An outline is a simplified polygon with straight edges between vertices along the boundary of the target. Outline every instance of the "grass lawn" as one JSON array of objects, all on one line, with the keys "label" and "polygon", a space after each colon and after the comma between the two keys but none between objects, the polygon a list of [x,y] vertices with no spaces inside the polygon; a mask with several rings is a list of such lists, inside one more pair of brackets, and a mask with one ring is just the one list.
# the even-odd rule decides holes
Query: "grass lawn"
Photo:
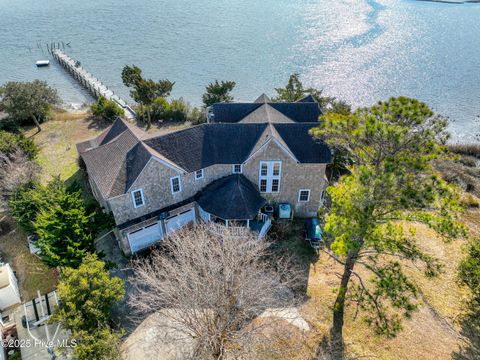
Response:
[{"label": "grass lawn", "polygon": [[[444,267],[443,272],[438,278],[428,279],[416,268],[406,264],[404,270],[422,291],[419,297],[419,309],[412,318],[403,322],[403,330],[396,338],[392,339],[376,336],[373,330],[362,319],[361,310],[355,320],[354,306],[349,306],[345,319],[345,334],[346,353],[352,358],[399,359],[451,359],[465,342],[460,334],[461,328],[458,320],[463,311],[464,301],[468,295],[456,282],[456,269],[463,256],[462,249],[466,241],[461,239],[446,243],[427,228],[419,225],[417,229],[417,237],[419,245],[438,257]],[[335,289],[339,283],[338,273],[342,271],[341,267],[322,252],[318,258],[304,241],[302,234],[302,224],[297,221],[284,230],[272,229],[273,240],[277,242],[277,248],[282,252],[293,252],[294,258],[304,266],[307,299],[300,308],[301,314],[312,327],[302,348],[297,353],[295,359],[313,359],[318,347],[324,337],[328,337],[332,316],[332,307],[336,296]],[[462,220],[474,235],[480,232],[480,209],[470,209],[462,216]]]},{"label": "grass lawn", "polygon": [[37,159],[42,169],[41,176],[42,184],[50,181],[53,176],[58,176],[65,181],[75,176],[79,169],[78,160],[78,155],[75,144],[92,138],[100,133],[109,124],[103,123],[98,123],[90,120],[87,114],[71,113],[61,113],[54,116],[53,119],[42,124],[42,131],[37,133],[36,127],[26,131],[26,136],[31,137],[40,148],[40,152]]},{"label": "grass lawn", "polygon": [[27,301],[32,299],[37,296],[37,289],[43,294],[53,290],[57,283],[57,275],[55,271],[49,268],[35,255],[30,254],[26,239],[27,235],[20,229],[17,226],[13,219],[4,214],[0,214],[0,256],[2,261],[10,264],[15,271],[23,301]]}]

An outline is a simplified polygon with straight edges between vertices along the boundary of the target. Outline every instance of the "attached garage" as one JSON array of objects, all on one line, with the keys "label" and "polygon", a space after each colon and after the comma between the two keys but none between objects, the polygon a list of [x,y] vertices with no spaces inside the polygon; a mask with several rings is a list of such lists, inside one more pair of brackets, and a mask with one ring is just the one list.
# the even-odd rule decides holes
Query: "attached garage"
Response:
[{"label": "attached garage", "polygon": [[147,248],[151,246],[163,238],[163,234],[161,225],[160,221],[156,223],[152,224],[145,227],[129,233],[127,236],[132,254],[133,254],[143,249]]},{"label": "attached garage", "polygon": [[167,234],[171,232],[181,228],[189,223],[195,223],[195,212],[193,208],[189,210],[188,210],[166,219],[165,223]]}]

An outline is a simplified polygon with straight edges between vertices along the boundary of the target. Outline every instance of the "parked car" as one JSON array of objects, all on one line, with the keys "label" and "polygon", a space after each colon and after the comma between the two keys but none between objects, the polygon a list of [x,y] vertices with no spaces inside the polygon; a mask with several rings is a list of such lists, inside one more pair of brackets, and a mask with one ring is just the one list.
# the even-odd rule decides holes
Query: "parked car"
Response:
[{"label": "parked car", "polygon": [[312,247],[318,252],[323,242],[323,235],[321,227],[320,222],[317,218],[313,218],[311,219],[307,219],[305,222],[305,240],[309,242]]}]

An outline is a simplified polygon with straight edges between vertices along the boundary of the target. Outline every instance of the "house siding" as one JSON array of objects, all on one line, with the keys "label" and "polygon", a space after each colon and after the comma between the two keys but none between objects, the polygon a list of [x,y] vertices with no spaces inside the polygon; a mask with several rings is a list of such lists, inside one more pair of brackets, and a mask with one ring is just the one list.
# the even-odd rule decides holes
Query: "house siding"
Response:
[{"label": "house siding", "polygon": [[[315,216],[317,211],[321,205],[321,195],[326,186],[325,174],[326,164],[299,164],[278,145],[271,140],[269,143],[254,154],[244,165],[244,175],[258,187],[259,181],[259,167],[260,161],[282,161],[281,174],[280,189],[279,193],[262,193],[262,196],[272,203],[288,202],[293,206],[295,216],[304,217]],[[310,189],[310,198],[308,202],[298,202],[299,189]]]},{"label": "house siding", "polygon": [[[130,190],[143,189],[145,205],[137,208],[133,206],[131,192],[109,199],[108,203],[117,224],[121,224],[128,221],[148,214],[161,208],[173,205],[191,197],[211,182],[232,173],[232,164],[217,164],[204,169],[204,178],[195,180],[195,173],[182,174],[160,162],[152,158],[132,186]],[[267,161],[278,160],[282,162],[280,192],[272,194],[266,193],[262,194],[269,202],[274,203],[287,202],[293,205],[296,216],[304,217],[315,216],[316,212],[321,205],[321,194],[326,185],[325,178],[325,164],[299,164],[275,142],[271,141],[254,154],[243,166],[243,174],[258,187],[259,169],[259,161]],[[182,192],[175,194],[171,194],[170,177],[180,176]],[[311,189],[309,202],[302,203],[298,202],[299,189]]]},{"label": "house siding", "polygon": [[[176,204],[193,196],[208,184],[217,179],[232,173],[232,164],[217,164],[204,169],[204,178],[197,180],[195,178],[195,173],[182,174],[156,160],[152,159],[132,185],[131,190],[143,189],[145,205],[134,209],[131,195],[131,191],[123,195],[110,199],[109,201],[116,223],[121,224],[125,222],[148,214],[159,209]],[[175,194],[171,194],[170,177],[180,176],[181,192]]]}]

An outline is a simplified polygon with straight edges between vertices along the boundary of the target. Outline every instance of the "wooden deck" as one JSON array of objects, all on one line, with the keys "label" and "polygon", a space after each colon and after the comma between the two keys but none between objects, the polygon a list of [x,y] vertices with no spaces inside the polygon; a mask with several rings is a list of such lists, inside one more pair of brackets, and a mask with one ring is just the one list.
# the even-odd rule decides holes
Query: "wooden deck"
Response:
[{"label": "wooden deck", "polygon": [[136,117],[135,111],[122,99],[111,90],[104,84],[85,69],[76,61],[60,49],[52,49],[52,55],[69,73],[97,98],[102,96],[109,100],[113,100],[124,110],[126,119],[132,119]]}]

